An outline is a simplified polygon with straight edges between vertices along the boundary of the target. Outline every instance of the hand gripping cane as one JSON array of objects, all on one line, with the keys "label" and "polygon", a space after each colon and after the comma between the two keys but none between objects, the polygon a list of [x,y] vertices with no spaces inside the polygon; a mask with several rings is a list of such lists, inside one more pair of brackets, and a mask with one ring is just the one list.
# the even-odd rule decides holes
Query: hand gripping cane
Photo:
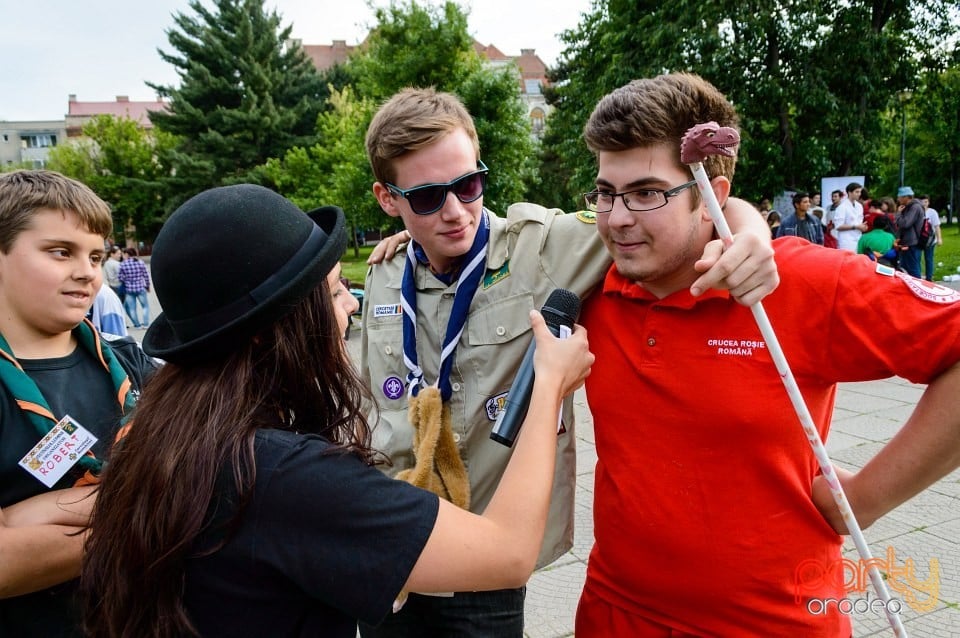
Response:
[{"label": "hand gripping cane", "polygon": [[[869,566],[869,577],[879,597],[883,600],[887,618],[897,637],[906,638],[907,633],[899,616],[890,610],[891,597],[880,572],[873,559],[860,527],[854,515],[821,439],[761,302],[755,302],[750,308],[781,378],[825,479],[864,564]],[[726,247],[732,243],[732,235],[702,163],[707,156],[720,154],[732,157],[740,140],[739,135],[733,128],[719,126],[715,121],[691,127],[684,136],[681,145],[681,161],[690,168],[719,235]]]}]

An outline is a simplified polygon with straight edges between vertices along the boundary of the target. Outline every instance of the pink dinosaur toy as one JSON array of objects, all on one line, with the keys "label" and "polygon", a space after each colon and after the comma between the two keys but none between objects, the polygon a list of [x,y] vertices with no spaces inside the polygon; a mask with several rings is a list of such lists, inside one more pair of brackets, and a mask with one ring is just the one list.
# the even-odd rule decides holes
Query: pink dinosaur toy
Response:
[{"label": "pink dinosaur toy", "polygon": [[706,157],[721,154],[732,158],[735,154],[735,150],[740,141],[739,133],[733,128],[720,126],[713,121],[696,125],[688,130],[681,141],[681,160],[685,165],[703,161]]}]

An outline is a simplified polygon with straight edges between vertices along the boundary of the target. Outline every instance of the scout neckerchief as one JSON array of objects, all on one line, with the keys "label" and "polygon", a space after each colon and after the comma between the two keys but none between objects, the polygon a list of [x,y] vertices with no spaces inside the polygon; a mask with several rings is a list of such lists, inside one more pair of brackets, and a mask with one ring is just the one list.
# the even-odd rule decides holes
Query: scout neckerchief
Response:
[{"label": "scout neckerchief", "polygon": [[[0,334],[0,381],[10,392],[40,437],[44,436],[57,424],[58,419],[52,412],[46,400],[31,377],[25,373],[4,337]],[[135,401],[128,376],[110,349],[102,346],[99,335],[89,320],[85,319],[72,331],[80,345],[97,359],[110,375],[116,390],[116,397],[124,417],[124,421],[128,419],[135,405]],[[104,464],[89,451],[78,461],[78,465],[96,475]]]},{"label": "scout neckerchief", "polygon": [[[470,305],[484,273],[486,250],[489,233],[489,221],[486,210],[482,209],[480,222],[473,244],[463,259],[464,265],[458,279],[452,308],[442,345],[437,383],[443,401],[447,401],[453,393],[449,379],[453,361],[453,354],[464,328]],[[408,244],[406,261],[401,290],[401,302],[403,318],[403,346],[404,362],[409,371],[407,376],[408,396],[415,397],[424,383],[423,372],[418,363],[416,335],[416,290],[414,273],[417,263],[414,242]]]}]

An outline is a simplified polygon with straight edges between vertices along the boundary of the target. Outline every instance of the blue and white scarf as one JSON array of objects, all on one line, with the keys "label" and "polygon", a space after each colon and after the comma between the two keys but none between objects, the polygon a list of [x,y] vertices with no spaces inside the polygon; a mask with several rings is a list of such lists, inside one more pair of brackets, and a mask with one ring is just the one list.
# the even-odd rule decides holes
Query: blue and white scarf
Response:
[{"label": "blue and white scarf", "polygon": [[[485,272],[486,251],[489,235],[489,220],[486,209],[483,209],[479,226],[471,248],[463,259],[464,264],[458,278],[453,304],[442,346],[438,378],[436,384],[445,403],[452,394],[452,388],[449,379],[453,363],[453,355],[464,328],[472,300]],[[401,301],[403,320],[403,346],[404,362],[409,371],[407,377],[408,397],[416,397],[421,387],[425,387],[423,372],[418,363],[417,338],[415,268],[417,264],[415,241],[408,244],[406,261],[401,290]]]}]

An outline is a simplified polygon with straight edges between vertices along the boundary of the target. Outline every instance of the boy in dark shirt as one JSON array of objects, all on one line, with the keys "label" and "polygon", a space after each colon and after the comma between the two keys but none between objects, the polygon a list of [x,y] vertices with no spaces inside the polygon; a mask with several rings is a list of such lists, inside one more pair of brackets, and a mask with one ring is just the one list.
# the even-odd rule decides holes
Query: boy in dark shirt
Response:
[{"label": "boy in dark shirt", "polygon": [[111,209],[85,185],[51,171],[24,170],[0,175],[0,430],[0,636],[81,636],[73,609],[73,581],[79,573],[84,536],[81,532],[94,497],[75,486],[94,483],[105,456],[123,421],[130,415],[143,381],[156,366],[131,338],[106,343],[85,318],[101,286],[104,239],[112,233]]}]

